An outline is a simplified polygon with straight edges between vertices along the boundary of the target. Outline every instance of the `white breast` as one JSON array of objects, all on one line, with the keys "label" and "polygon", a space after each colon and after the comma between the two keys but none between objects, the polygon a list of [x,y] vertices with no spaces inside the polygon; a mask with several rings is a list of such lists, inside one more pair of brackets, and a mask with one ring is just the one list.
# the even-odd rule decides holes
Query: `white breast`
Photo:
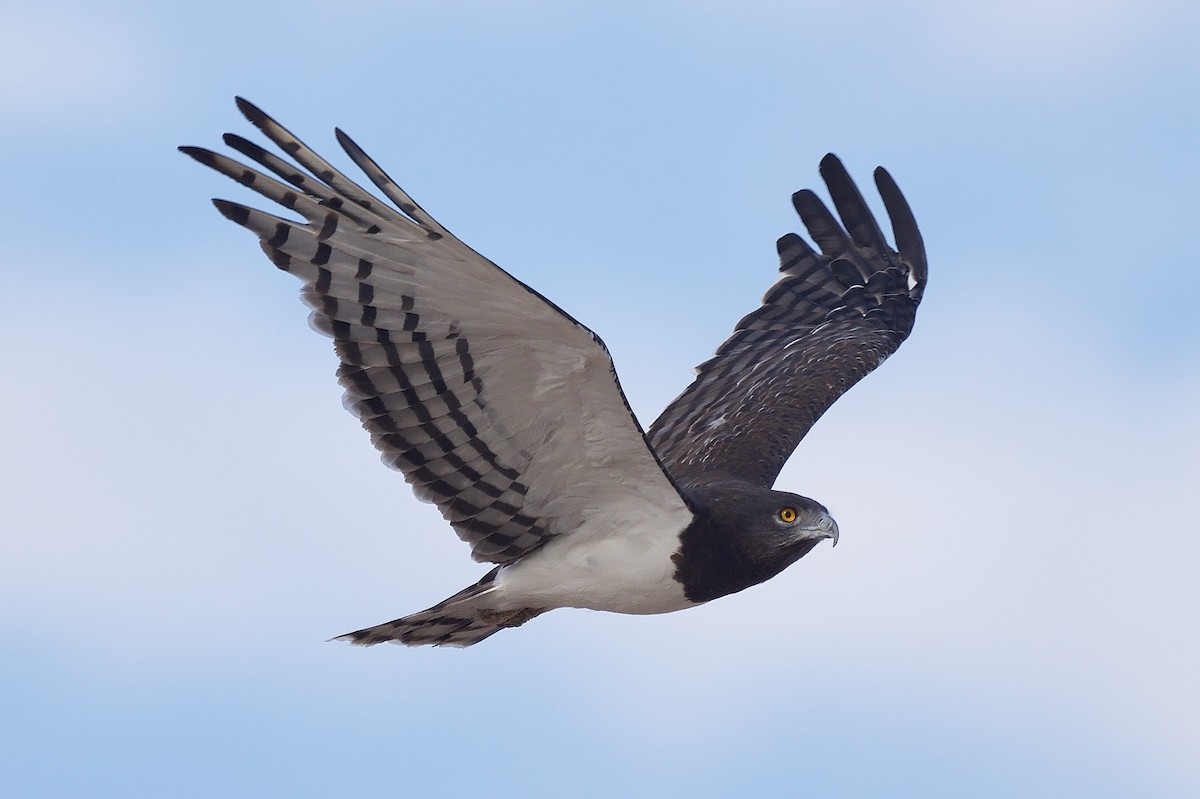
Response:
[{"label": "white breast", "polygon": [[680,513],[677,508],[661,512],[648,512],[642,508],[619,519],[608,513],[591,517],[578,531],[552,539],[542,548],[511,565],[501,568],[489,599],[506,609],[572,607],[632,614],[655,614],[680,610],[697,604],[685,598],[681,584],[674,579],[675,565],[671,557],[679,548],[679,534],[691,520],[690,512]]}]

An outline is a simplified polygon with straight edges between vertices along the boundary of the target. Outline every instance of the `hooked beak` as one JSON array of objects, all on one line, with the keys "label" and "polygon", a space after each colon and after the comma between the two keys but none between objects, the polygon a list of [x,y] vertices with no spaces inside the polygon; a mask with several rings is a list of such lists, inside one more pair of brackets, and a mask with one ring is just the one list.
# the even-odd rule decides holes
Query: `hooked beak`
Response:
[{"label": "hooked beak", "polygon": [[824,514],[816,526],[809,528],[813,531],[814,537],[822,539],[828,538],[832,538],[832,546],[836,546],[839,539],[839,529],[837,524],[833,518],[828,514]]}]

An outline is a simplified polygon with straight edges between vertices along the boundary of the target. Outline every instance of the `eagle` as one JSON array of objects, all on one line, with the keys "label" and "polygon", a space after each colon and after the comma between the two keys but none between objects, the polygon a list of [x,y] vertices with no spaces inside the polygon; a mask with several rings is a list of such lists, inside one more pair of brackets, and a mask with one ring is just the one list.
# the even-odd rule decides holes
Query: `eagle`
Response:
[{"label": "eagle", "polygon": [[928,276],[923,241],[910,208],[888,171],[878,167],[873,176],[892,225],[895,247],[889,244],[841,161],[829,153],[819,168],[841,222],[810,189],[796,192],[791,199],[816,248],[792,232],[777,240],[781,276],[712,357],[697,367],[695,379],[646,430],[632,413],[603,340],[548,299],[467,246],[429,215],[339,128],[335,139],[391,205],[343,174],[252,103],[236,98],[243,115],[291,161],[231,132],[222,140],[258,168],[202,147],[179,147],[182,152],[300,216],[300,222],[220,198],[212,201],[221,215],[253,232],[273,265],[301,280],[312,327],[333,339],[345,407],[358,417],[387,465],[400,471],[419,499],[434,503],[478,561],[496,564],[478,582],[426,610],[338,637],[351,643],[468,646],[555,608],[571,607],[631,614],[662,614],[696,606],[769,580],[840,530],[827,509],[815,500],[771,487],[799,441],[836,399],[894,352],[911,331]]}]

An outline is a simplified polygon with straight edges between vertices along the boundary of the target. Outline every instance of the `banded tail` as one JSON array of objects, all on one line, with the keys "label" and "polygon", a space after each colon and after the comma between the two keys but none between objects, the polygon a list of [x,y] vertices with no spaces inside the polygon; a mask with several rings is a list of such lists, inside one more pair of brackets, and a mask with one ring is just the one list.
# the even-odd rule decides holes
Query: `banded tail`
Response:
[{"label": "banded tail", "polygon": [[498,567],[487,574],[477,583],[426,610],[385,623],[339,636],[332,640],[346,641],[356,645],[367,646],[390,641],[412,646],[424,645],[462,647],[472,646],[504,628],[517,626],[542,613],[545,609],[496,610],[487,607],[484,598],[491,592]]}]

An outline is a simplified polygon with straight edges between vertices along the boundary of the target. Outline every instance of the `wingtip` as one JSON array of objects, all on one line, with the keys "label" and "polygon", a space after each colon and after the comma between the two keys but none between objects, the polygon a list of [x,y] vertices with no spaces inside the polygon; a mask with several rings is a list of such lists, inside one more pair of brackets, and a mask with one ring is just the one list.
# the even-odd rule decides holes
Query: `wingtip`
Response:
[{"label": "wingtip", "polygon": [[899,194],[900,192],[897,184],[886,168],[881,165],[875,168],[873,175],[876,185],[882,195],[889,190],[894,193]]},{"label": "wingtip", "polygon": [[209,149],[197,146],[191,146],[186,145],[177,147],[178,151],[207,166],[213,165],[216,154]]},{"label": "wingtip", "polygon": [[834,185],[844,185],[848,183],[853,185],[853,180],[842,160],[835,153],[829,152],[820,160],[819,171],[826,184],[832,190]]},{"label": "wingtip", "polygon": [[223,142],[231,148],[261,163],[266,150],[261,146],[235,133],[225,133],[222,137]]},{"label": "wingtip", "polygon": [[336,140],[343,150],[352,155],[358,153],[365,155],[364,151],[357,144],[344,130],[339,127],[335,127],[334,132]]},{"label": "wingtip", "polygon": [[776,241],[776,249],[778,254],[781,255],[796,244],[800,237],[797,234],[789,232],[779,237]]},{"label": "wingtip", "polygon": [[263,111],[251,102],[240,96],[235,96],[235,102],[237,107],[246,119],[256,126],[269,118]]},{"label": "wingtip", "polygon": [[831,179],[838,180],[849,180],[849,173],[841,159],[835,153],[829,152],[823,157],[819,163],[819,172],[827,185],[830,183]]},{"label": "wingtip", "polygon": [[912,264],[918,285],[923,285],[927,277],[927,261],[923,239],[911,208],[895,180],[886,169],[881,166],[876,168],[874,175],[875,182],[892,222],[893,233],[897,249],[901,256]]},{"label": "wingtip", "polygon": [[820,204],[821,200],[812,189],[804,188],[793,193],[791,199],[794,209],[803,216],[809,209],[813,207],[813,203]]},{"label": "wingtip", "polygon": [[250,210],[245,206],[226,200],[215,198],[211,200],[215,207],[224,217],[240,225],[245,225],[250,215]]}]

